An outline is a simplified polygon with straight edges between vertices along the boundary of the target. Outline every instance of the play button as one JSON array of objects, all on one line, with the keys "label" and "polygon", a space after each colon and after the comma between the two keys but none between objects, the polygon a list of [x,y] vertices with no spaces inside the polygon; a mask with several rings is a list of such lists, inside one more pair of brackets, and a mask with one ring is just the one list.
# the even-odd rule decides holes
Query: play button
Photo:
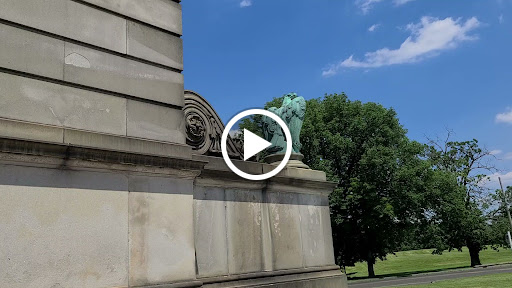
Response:
[{"label": "play button", "polygon": [[245,161],[258,153],[271,146],[272,144],[246,129],[243,130],[244,140],[244,145],[243,149],[244,161]]},{"label": "play button", "polygon": [[[291,134],[285,122],[277,115],[269,111],[261,109],[249,109],[238,114],[229,121],[224,130],[221,139],[221,147],[223,159],[230,169],[239,176],[249,180],[264,180],[274,176],[282,170],[287,164],[292,152],[292,141]],[[282,128],[286,141],[286,149],[284,157],[280,164],[270,172],[258,175],[246,173],[235,166],[229,157],[226,145],[227,138],[231,129],[237,122],[243,118],[254,114],[266,116],[271,118]],[[244,128],[243,134],[244,132],[243,159],[246,161],[253,156],[271,146],[272,146],[272,143],[260,137],[254,133]]]}]

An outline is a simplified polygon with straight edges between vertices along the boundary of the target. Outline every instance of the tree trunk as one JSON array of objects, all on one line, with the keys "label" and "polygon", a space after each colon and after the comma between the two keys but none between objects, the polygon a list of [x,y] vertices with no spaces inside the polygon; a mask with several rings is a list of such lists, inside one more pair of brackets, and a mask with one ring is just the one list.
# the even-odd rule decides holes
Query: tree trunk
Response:
[{"label": "tree trunk", "polygon": [[372,252],[370,251],[368,251],[367,262],[368,271],[368,275],[370,278],[374,278],[375,277],[375,273],[374,269],[375,259]]},{"label": "tree trunk", "polygon": [[471,267],[478,266],[476,265],[481,265],[481,263],[479,255],[480,250],[479,245],[468,245],[471,261]]}]

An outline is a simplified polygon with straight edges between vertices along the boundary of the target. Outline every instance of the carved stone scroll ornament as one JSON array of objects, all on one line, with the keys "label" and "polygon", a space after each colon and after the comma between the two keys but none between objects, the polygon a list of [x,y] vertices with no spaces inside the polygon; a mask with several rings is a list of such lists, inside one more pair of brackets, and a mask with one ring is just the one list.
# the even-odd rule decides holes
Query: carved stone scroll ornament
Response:
[{"label": "carved stone scroll ornament", "polygon": [[[192,91],[185,90],[185,102],[184,111],[186,122],[187,144],[193,147],[197,154],[216,156],[221,156],[221,138],[225,127],[217,114],[210,104],[200,95]],[[227,145],[227,151],[230,157],[234,159],[243,159],[240,144],[235,142],[229,135],[226,145]]]}]

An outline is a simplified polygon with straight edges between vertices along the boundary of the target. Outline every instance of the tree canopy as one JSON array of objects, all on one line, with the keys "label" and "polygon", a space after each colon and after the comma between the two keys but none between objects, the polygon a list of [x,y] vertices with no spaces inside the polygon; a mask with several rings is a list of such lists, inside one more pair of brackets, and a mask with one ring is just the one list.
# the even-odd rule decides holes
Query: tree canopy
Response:
[{"label": "tree canopy", "polygon": [[495,171],[490,159],[493,157],[490,152],[480,147],[476,138],[469,141],[450,141],[449,134],[444,143],[431,142],[428,152],[428,156],[434,169],[451,175],[456,182],[450,187],[440,190],[428,191],[434,193],[433,202],[429,203],[433,212],[433,217],[429,220],[439,227],[439,231],[445,241],[438,243],[436,247],[438,252],[447,249],[461,249],[464,245],[469,249],[471,260],[471,266],[481,265],[479,253],[489,241],[489,227],[486,221],[487,220],[481,208],[485,194],[488,190],[482,184],[487,177],[485,173]]},{"label": "tree canopy", "polygon": [[409,140],[406,136],[406,131],[400,124],[395,111],[374,103],[362,103],[358,101],[350,101],[345,94],[326,95],[323,99],[309,100],[303,130],[302,140],[306,164],[312,168],[325,171],[330,180],[338,183],[337,187],[331,195],[330,201],[335,251],[338,263],[342,265],[352,265],[358,261],[367,261],[370,276],[374,276],[373,265],[378,257],[383,259],[387,254],[397,250],[411,228],[420,216],[422,197],[425,187],[421,178],[430,176],[426,175],[427,164],[419,157],[425,153],[425,145]]}]

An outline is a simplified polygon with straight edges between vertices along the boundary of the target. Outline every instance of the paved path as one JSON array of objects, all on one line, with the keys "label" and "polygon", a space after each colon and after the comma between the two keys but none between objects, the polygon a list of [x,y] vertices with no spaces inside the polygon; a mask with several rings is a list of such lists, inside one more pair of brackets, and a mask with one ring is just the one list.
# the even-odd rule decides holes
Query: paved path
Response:
[{"label": "paved path", "polygon": [[419,274],[403,277],[391,277],[378,280],[359,280],[349,282],[349,288],[374,288],[383,287],[402,286],[424,284],[428,284],[435,281],[470,277],[504,273],[512,273],[512,265],[509,264],[505,265],[500,265],[485,267],[462,269],[464,270],[457,270],[441,272],[436,272],[424,274]]}]

